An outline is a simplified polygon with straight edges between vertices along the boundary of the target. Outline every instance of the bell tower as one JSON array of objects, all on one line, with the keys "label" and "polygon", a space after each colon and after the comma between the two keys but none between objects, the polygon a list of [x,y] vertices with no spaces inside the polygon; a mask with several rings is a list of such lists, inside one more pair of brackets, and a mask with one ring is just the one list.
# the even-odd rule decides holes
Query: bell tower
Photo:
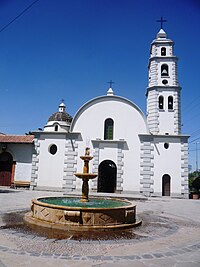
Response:
[{"label": "bell tower", "polygon": [[181,133],[181,125],[180,102],[180,94],[181,88],[178,83],[177,68],[177,64],[178,58],[174,54],[174,42],[167,38],[167,34],[162,28],[162,24],[163,20],[161,20],[161,28],[156,37],[153,41],[151,45],[150,51],[150,55],[148,67],[149,77],[147,90],[146,94],[147,98],[147,120],[150,132],[153,134],[177,135]]}]

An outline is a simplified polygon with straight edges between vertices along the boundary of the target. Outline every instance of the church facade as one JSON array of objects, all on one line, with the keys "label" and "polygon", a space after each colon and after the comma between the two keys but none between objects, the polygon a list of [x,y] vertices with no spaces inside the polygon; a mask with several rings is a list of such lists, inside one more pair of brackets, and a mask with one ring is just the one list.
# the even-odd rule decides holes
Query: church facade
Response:
[{"label": "church facade", "polygon": [[181,124],[180,95],[181,89],[178,83],[177,72],[177,58],[173,53],[174,44],[172,40],[168,39],[166,34],[162,28],[151,45],[148,70],[149,74],[149,81],[146,93],[147,101],[147,118],[143,113],[134,103],[125,98],[115,95],[111,87],[108,91],[107,95],[98,97],[89,101],[78,110],[73,119],[65,112],[65,104],[61,104],[58,112],[51,116],[43,132],[35,132],[35,142],[36,152],[33,156],[32,179],[32,187],[44,189],[48,187],[53,188],[62,188],[66,190],[81,189],[81,181],[75,177],[74,173],[82,170],[83,163],[80,157],[84,152],[86,146],[90,147],[93,158],[90,168],[93,173],[97,173],[98,177],[90,182],[90,188],[99,192],[126,192],[141,193],[148,196],[152,195],[161,196],[169,195],[187,197],[188,193],[188,136],[181,134]]},{"label": "church facade", "polygon": [[82,172],[83,162],[80,158],[85,152],[85,148],[89,147],[93,159],[90,163],[90,171],[97,174],[97,178],[90,180],[90,190],[111,193],[117,192],[140,193],[146,196],[170,196],[188,198],[188,135],[181,134],[181,114],[180,103],[181,88],[178,83],[177,72],[177,58],[174,54],[174,42],[168,38],[164,30],[161,28],[151,45],[148,69],[149,75],[149,80],[146,92],[147,106],[147,115],[144,115],[140,108],[131,101],[123,97],[115,95],[111,86],[106,95],[95,98],[82,105],[73,118],[65,111],[65,104],[61,103],[58,111],[51,115],[43,130],[34,132],[34,147],[32,155],[32,164],[30,176],[31,188],[38,190],[43,189],[71,191],[81,189],[82,181],[74,176],[74,172]]}]

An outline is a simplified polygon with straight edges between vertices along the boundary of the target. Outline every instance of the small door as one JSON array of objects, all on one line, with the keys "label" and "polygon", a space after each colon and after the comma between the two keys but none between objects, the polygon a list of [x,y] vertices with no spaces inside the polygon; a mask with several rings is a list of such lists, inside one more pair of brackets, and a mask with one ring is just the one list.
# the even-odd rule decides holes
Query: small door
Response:
[{"label": "small door", "polygon": [[162,180],[162,196],[170,196],[171,178],[168,174],[164,174],[166,175],[163,175]]},{"label": "small door", "polygon": [[109,160],[105,160],[99,165],[98,174],[98,186],[97,191],[99,192],[103,192],[114,193],[116,189],[116,185],[117,169],[116,165],[113,161]]},{"label": "small door", "polygon": [[7,152],[4,152],[0,154],[0,186],[11,186],[12,170],[13,162],[13,158],[11,154]]}]

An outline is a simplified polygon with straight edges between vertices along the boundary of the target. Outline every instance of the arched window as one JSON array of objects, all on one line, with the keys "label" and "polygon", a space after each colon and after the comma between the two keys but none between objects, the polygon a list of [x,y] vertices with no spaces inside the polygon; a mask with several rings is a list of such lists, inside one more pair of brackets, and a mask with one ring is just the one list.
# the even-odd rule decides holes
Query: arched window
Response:
[{"label": "arched window", "polygon": [[169,76],[168,67],[168,65],[166,64],[162,64],[161,67],[161,76]]},{"label": "arched window", "polygon": [[58,125],[55,125],[55,129],[54,127],[55,131],[58,131]]},{"label": "arched window", "polygon": [[113,131],[114,121],[110,118],[109,118],[105,120],[104,129],[104,140],[113,140]]},{"label": "arched window", "polygon": [[164,97],[163,96],[159,96],[159,104],[158,102],[159,106],[159,109],[162,109],[163,111],[164,107]]},{"label": "arched window", "polygon": [[168,109],[173,110],[173,96],[169,96],[168,99]]},{"label": "arched window", "polygon": [[161,56],[166,56],[166,49],[167,48],[163,47],[161,49]]}]

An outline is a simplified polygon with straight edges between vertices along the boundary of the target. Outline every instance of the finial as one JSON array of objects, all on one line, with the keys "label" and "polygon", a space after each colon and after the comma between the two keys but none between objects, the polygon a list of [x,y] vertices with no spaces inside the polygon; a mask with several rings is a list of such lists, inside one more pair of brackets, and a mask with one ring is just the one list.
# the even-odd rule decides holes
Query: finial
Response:
[{"label": "finial", "polygon": [[113,88],[109,88],[107,92],[108,97],[109,96],[113,96],[114,94],[113,90],[111,89]]},{"label": "finial", "polygon": [[89,156],[90,154],[90,149],[91,148],[87,147],[85,149],[85,156]]},{"label": "finial", "polygon": [[64,99],[61,99],[61,104],[59,106],[59,112],[65,112],[65,109],[66,107],[64,103]]},{"label": "finial", "polygon": [[161,29],[163,29],[163,23],[168,21],[164,19],[163,18],[161,15],[161,19],[156,21],[156,22],[160,22],[161,24]]},{"label": "finial", "polygon": [[114,93],[112,89],[112,84],[115,83],[111,80],[108,82],[106,83],[109,83],[109,88],[107,92],[107,95],[111,96],[115,94]]}]

